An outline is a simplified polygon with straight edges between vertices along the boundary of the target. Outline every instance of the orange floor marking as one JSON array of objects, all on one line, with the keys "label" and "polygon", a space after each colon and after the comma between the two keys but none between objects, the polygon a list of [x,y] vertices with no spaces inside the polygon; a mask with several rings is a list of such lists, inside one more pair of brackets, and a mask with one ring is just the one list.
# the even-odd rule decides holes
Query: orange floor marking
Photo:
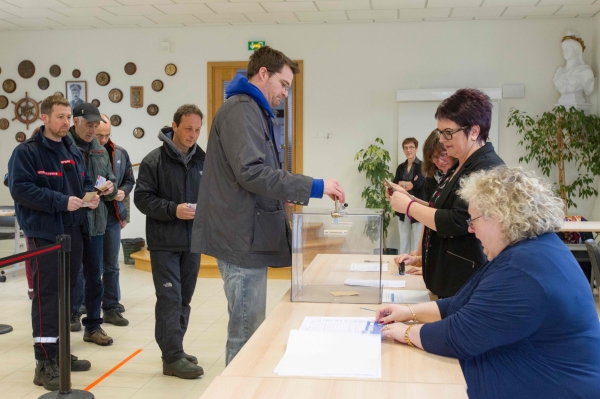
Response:
[{"label": "orange floor marking", "polygon": [[85,391],[89,391],[93,388],[98,384],[109,376],[134,357],[139,354],[142,350],[143,349],[138,349],[114,367],[108,371],[84,389]]}]

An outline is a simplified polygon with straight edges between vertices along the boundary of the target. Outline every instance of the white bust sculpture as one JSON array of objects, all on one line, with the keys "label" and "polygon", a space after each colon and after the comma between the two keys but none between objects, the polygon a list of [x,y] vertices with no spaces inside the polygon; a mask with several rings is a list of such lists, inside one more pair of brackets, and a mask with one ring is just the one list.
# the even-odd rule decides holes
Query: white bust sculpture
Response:
[{"label": "white bust sculpture", "polygon": [[561,94],[558,104],[563,105],[568,109],[572,106],[588,111],[591,105],[587,103],[583,94],[590,95],[594,89],[595,81],[594,75],[590,67],[584,63],[582,55],[585,48],[584,42],[576,32],[568,31],[563,38],[562,43],[563,55],[566,60],[566,65],[557,69],[553,80],[555,87]]}]

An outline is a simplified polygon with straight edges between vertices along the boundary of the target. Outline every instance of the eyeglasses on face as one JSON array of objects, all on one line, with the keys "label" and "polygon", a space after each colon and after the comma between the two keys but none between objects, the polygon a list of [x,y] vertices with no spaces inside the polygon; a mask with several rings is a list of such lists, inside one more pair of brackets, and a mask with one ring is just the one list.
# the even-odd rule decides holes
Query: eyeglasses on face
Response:
[{"label": "eyeglasses on face", "polygon": [[433,155],[430,159],[432,162],[441,161],[448,156],[446,152],[444,152],[437,155]]},{"label": "eyeglasses on face", "polygon": [[468,126],[464,126],[454,130],[450,129],[446,129],[442,130],[437,129],[433,130],[439,134],[439,135],[443,136],[445,140],[452,140],[454,134],[460,131],[462,131],[470,127]]},{"label": "eyeglasses on face", "polygon": [[466,221],[469,227],[472,228],[473,228],[474,222],[478,219],[482,217],[484,215],[481,215],[477,217],[473,219],[471,219],[471,218]]},{"label": "eyeglasses on face", "polygon": [[291,84],[285,80],[281,78],[281,77],[277,72],[269,71],[272,74],[276,75],[278,78],[283,88],[288,93],[291,87]]},{"label": "eyeglasses on face", "polygon": [[404,146],[403,149],[407,151],[411,150],[415,150],[416,148],[417,147],[410,145],[412,146]]}]

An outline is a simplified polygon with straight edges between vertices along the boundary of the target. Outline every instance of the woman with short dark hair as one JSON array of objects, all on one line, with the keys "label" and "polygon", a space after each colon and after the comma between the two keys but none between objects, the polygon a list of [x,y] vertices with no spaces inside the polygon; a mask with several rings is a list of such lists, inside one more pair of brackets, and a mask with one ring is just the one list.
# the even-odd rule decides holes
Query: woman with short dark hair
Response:
[{"label": "woman with short dark hair", "polygon": [[423,277],[427,287],[431,292],[440,297],[448,297],[454,295],[465,283],[487,260],[482,247],[474,234],[469,233],[466,221],[468,218],[467,203],[455,194],[460,187],[460,179],[482,169],[488,169],[504,163],[495,152],[491,143],[487,142],[492,119],[492,105],[488,96],[477,89],[460,89],[440,104],[435,115],[438,127],[436,131],[440,136],[440,141],[446,149],[447,154],[456,160],[434,192],[430,202],[432,206],[427,206],[420,203],[401,187],[393,184],[392,191],[388,190],[391,205],[394,210],[420,222],[425,225],[420,254],[400,256],[407,265],[423,265]]},{"label": "woman with short dark hair", "polygon": [[[402,145],[403,151],[406,157],[406,161],[398,165],[393,182],[404,188],[410,194],[416,198],[423,199],[423,186],[425,181],[421,169],[421,162],[416,155],[419,143],[415,137],[410,137],[403,140]],[[399,253],[407,253],[415,250],[418,246],[421,235],[422,226],[417,220],[406,218],[404,214],[396,212],[399,219],[400,249]]]}]

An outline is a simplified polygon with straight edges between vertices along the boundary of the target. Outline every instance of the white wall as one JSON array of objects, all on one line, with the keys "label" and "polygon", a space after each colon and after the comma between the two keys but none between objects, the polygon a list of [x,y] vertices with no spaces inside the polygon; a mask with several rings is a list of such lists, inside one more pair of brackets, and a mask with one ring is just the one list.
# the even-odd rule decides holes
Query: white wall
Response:
[{"label": "white wall", "polygon": [[[113,129],[114,141],[128,149],[133,162],[138,162],[152,149],[160,144],[155,135],[161,126],[168,124],[175,109],[184,102],[194,102],[206,111],[206,62],[244,60],[250,55],[246,48],[248,40],[263,40],[295,59],[304,59],[305,71],[304,102],[304,173],[317,177],[337,177],[347,190],[349,206],[364,207],[359,195],[366,181],[357,171],[354,155],[377,137],[382,137],[392,156],[396,158],[398,107],[396,101],[396,89],[455,87],[500,87],[506,83],[526,84],[526,98],[503,100],[501,106],[499,152],[508,165],[516,165],[525,150],[517,145],[519,139],[514,130],[505,128],[510,107],[515,107],[535,115],[552,108],[558,97],[551,81],[557,67],[564,63],[559,42],[567,29],[575,27],[587,42],[596,44],[584,53],[584,59],[598,70],[597,18],[580,19],[551,19],[389,23],[238,26],[151,29],[110,29],[0,32],[1,80],[12,78],[18,83],[16,92],[6,96],[15,102],[27,92],[38,101],[57,90],[64,90],[64,81],[70,79],[71,69],[78,68],[88,83],[89,99],[100,98],[102,112],[121,115],[124,124]],[[14,134],[25,127],[14,121],[8,131],[0,131],[0,173],[5,174],[9,155],[16,144]],[[143,85],[145,89],[144,109],[129,108],[129,88],[133,85]],[[123,231],[124,237],[144,236],[143,217],[134,210],[132,224]],[[35,77],[26,81],[16,74],[17,64],[26,58],[37,65]],[[126,96],[120,104],[109,103],[107,92],[114,87],[120,88]],[[95,76],[100,70],[111,74],[111,83],[104,88],[95,84]],[[52,86],[44,93],[37,88],[37,79],[42,76],[49,77]],[[169,61],[179,66],[175,77],[167,77],[162,70]],[[59,78],[50,78],[47,69],[54,63],[60,64],[63,72]],[[171,42],[174,51],[169,55],[159,54],[159,43],[166,40]],[[127,76],[122,67],[129,61],[136,62],[138,69],[135,75]],[[146,114],[145,105],[155,102],[161,109],[154,118]],[[150,83],[157,78],[163,80],[165,87],[159,94],[151,90]],[[144,128],[147,136],[140,140],[133,138],[131,131],[136,125]],[[597,201],[590,201],[579,213],[588,216]],[[0,203],[11,203],[7,190],[1,189]],[[12,107],[0,111],[0,117],[13,118]],[[330,139],[310,137],[317,132],[330,133]],[[398,239],[394,221],[389,244]],[[204,127],[198,144],[205,148],[206,132]],[[325,200],[313,200],[312,206],[330,206]],[[395,169],[398,160],[394,159],[390,169]],[[595,91],[592,98],[595,107],[597,96]],[[431,128],[436,126],[431,114]]]}]

